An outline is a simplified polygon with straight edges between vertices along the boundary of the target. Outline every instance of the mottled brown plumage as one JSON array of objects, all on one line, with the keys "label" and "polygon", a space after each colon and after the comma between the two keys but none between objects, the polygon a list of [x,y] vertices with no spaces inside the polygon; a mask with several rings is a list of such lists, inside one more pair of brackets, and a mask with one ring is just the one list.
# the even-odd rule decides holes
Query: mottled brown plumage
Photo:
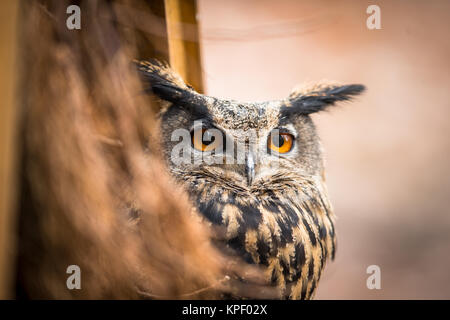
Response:
[{"label": "mottled brown plumage", "polygon": [[[296,90],[285,100],[250,103],[219,99],[199,94],[186,84],[165,65],[158,62],[138,62],[138,68],[151,91],[167,102],[161,114],[161,124],[166,158],[171,172],[187,189],[198,209],[210,224],[222,231],[222,240],[218,244],[238,255],[248,262],[264,266],[267,280],[280,289],[280,297],[295,299],[309,299],[313,297],[326,260],[334,257],[336,245],[334,225],[334,216],[325,185],[323,161],[320,143],[309,114],[322,110],[335,102],[347,100],[363,91],[364,87],[360,85],[341,86],[329,84],[323,84]],[[189,160],[182,163],[173,163],[173,151],[180,142],[171,136],[175,129],[184,129],[191,133],[196,131],[196,122],[206,129],[215,128],[223,135],[225,141],[232,141],[232,147],[240,140],[246,148],[241,162],[235,148],[230,154],[228,144],[223,143],[222,150],[211,152],[212,159],[225,158],[224,163],[208,163],[204,161],[205,153],[191,146]],[[275,130],[291,135],[295,141],[290,150],[284,153],[274,153],[268,149],[268,141]]]}]

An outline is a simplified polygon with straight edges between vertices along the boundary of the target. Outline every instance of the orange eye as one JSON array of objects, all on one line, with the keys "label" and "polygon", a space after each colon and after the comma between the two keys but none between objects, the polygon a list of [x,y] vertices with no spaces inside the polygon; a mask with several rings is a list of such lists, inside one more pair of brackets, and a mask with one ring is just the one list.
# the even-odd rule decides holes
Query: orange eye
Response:
[{"label": "orange eye", "polygon": [[273,151],[277,152],[281,154],[289,152],[292,149],[294,138],[291,134],[287,133],[281,133],[277,134],[271,134],[268,139],[268,148]]},{"label": "orange eye", "polygon": [[201,128],[193,130],[191,133],[193,147],[198,150],[203,152],[212,151],[222,145],[220,130],[219,132],[218,129],[210,129]]}]

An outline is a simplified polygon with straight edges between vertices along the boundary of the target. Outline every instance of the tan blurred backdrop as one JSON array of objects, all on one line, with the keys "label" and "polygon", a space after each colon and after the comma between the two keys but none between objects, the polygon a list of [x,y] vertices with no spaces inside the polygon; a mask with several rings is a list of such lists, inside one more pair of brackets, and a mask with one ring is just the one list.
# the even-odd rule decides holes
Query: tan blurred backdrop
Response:
[{"label": "tan blurred backdrop", "polygon": [[[450,1],[352,1],[236,0],[222,1],[200,0],[198,4],[204,74],[207,94],[243,100],[260,100],[281,98],[287,95],[292,87],[301,82],[328,79],[346,83],[361,83],[367,86],[367,92],[354,103],[338,107],[314,117],[326,151],[328,186],[337,216],[338,248],[336,261],[328,265],[317,293],[317,299],[450,298],[450,125],[450,96],[449,92],[450,68]],[[381,30],[370,30],[366,27],[367,7],[375,3],[381,7]],[[378,265],[381,269],[381,290],[369,290],[366,286],[368,265]]]}]

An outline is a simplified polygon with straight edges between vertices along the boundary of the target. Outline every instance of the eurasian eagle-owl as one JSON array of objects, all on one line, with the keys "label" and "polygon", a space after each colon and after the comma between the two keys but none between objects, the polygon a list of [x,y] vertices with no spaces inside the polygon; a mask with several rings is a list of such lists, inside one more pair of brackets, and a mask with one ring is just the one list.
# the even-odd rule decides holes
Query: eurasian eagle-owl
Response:
[{"label": "eurasian eagle-owl", "polygon": [[186,188],[193,202],[200,212],[212,225],[222,227],[225,246],[248,262],[263,266],[268,280],[280,289],[282,298],[309,299],[313,297],[327,258],[334,258],[336,247],[333,211],[328,198],[324,178],[324,168],[320,142],[309,114],[323,110],[336,102],[348,100],[365,90],[363,85],[350,85],[320,84],[300,90],[294,90],[287,99],[273,101],[249,103],[221,99],[199,94],[167,66],[156,61],[138,63],[138,68],[151,91],[167,103],[161,113],[162,138],[165,155],[171,172]]}]

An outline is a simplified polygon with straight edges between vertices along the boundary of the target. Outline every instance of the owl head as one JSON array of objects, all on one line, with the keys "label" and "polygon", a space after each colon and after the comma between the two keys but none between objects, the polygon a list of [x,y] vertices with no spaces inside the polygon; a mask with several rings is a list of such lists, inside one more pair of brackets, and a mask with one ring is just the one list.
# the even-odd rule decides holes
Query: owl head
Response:
[{"label": "owl head", "polygon": [[316,175],[322,172],[321,148],[310,114],[324,110],[337,102],[349,100],[364,90],[363,85],[353,85],[319,84],[294,90],[287,99],[261,102],[243,102],[215,98],[197,93],[193,88],[185,84],[181,78],[167,66],[156,61],[139,63],[139,68],[148,84],[148,88],[163,100],[168,102],[162,112],[162,130],[166,156],[173,171],[184,179],[188,173],[198,175],[202,172],[240,188],[251,190],[258,190],[254,186],[285,173],[296,172],[303,175]]}]

